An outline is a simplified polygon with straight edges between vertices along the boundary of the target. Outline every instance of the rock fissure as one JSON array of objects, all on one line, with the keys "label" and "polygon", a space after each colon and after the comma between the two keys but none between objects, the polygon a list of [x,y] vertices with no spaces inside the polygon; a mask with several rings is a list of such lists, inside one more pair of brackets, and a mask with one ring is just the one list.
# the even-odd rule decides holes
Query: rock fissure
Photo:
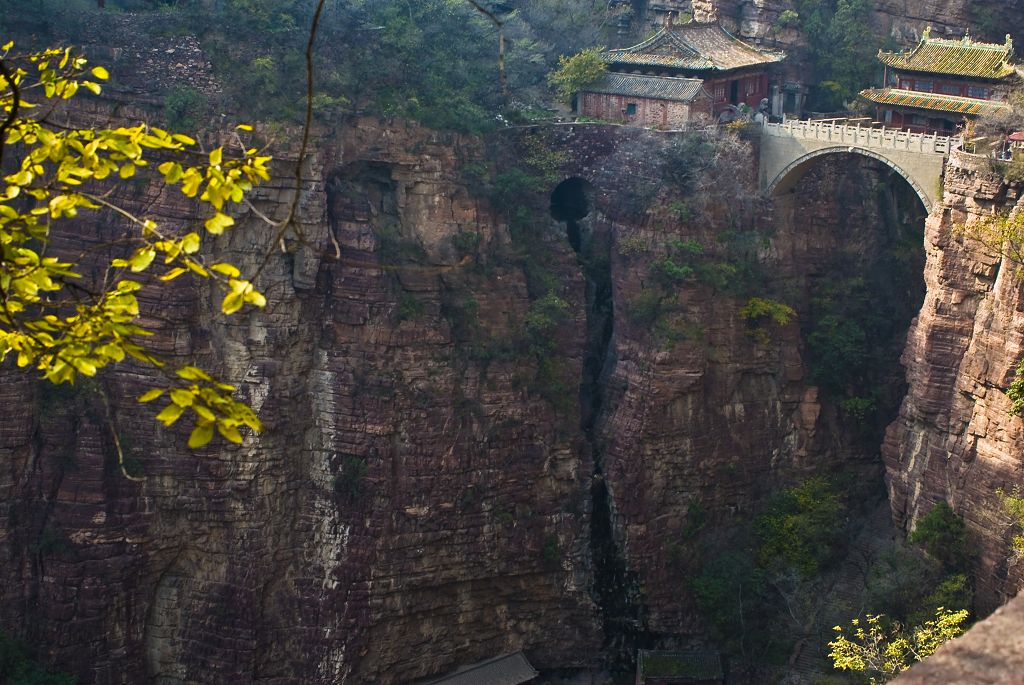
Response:
[{"label": "rock fissure", "polygon": [[600,613],[603,633],[602,658],[606,666],[613,668],[630,667],[638,640],[645,632],[638,580],[628,569],[623,542],[616,534],[614,502],[605,476],[601,426],[605,413],[605,387],[615,367],[613,340],[615,330],[611,249],[613,228],[605,217],[591,215],[588,197],[592,191],[588,184],[574,184],[577,195],[564,205],[571,210],[565,214],[558,214],[553,195],[552,214],[557,219],[564,217],[568,240],[580,257],[586,287],[586,346],[580,386],[580,426],[584,439],[584,449],[590,450],[592,458],[590,549],[593,566],[593,596]]}]

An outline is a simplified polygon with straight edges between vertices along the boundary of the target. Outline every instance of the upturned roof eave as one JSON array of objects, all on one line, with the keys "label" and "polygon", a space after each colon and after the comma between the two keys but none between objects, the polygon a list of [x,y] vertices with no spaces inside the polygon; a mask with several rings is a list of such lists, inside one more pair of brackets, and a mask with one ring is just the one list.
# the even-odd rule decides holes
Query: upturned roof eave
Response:
[{"label": "upturned roof eave", "polygon": [[896,71],[918,74],[925,74],[940,75],[965,79],[979,80],[989,82],[998,82],[1019,74],[1019,69],[1007,64],[1005,71],[995,74],[989,74],[985,75],[973,73],[968,73],[931,68],[917,67],[909,65],[904,62],[886,61],[879,57],[879,61],[884,65]]},{"label": "upturned roof eave", "polygon": [[[897,91],[901,97],[917,97],[929,100],[929,103],[915,102],[904,103],[891,101],[885,97],[892,93],[892,89],[866,89],[857,94],[861,99],[876,105],[905,108],[929,112],[940,112],[964,116],[979,116],[1009,109],[1007,103],[929,93],[918,93],[914,91]],[[965,111],[953,108],[957,104],[977,108],[977,111]],[[945,108],[941,105],[950,105]]]},{"label": "upturned roof eave", "polygon": [[[752,67],[767,67],[782,61],[786,58],[785,52],[763,51],[746,43],[719,25],[717,27],[727,39],[741,46],[755,57],[755,61],[740,66],[726,67],[716,64],[713,57],[702,54],[697,48],[688,44],[679,31],[663,27],[655,34],[646,40],[630,47],[606,51],[604,55],[607,62],[615,64],[686,69],[696,71],[714,71],[725,72]],[[675,48],[695,61],[700,60],[708,66],[697,66],[685,64],[686,57],[677,58],[680,64],[668,64],[655,60],[648,61],[643,59],[645,50],[661,45],[667,41]],[[620,60],[628,55],[634,56],[635,60],[625,61]],[[690,24],[684,24],[677,28],[682,29]]]},{"label": "upturned roof eave", "polygon": [[684,70],[689,71],[702,71],[723,73],[742,70],[763,68],[767,68],[782,61],[784,56],[773,60],[753,63],[732,67],[724,67],[713,64],[705,66],[699,66],[651,61],[623,61],[612,59],[605,60],[609,66],[619,66],[623,68],[632,68],[641,67]]},{"label": "upturned roof eave", "polygon": [[[878,51],[877,58],[882,64],[897,70],[928,74],[940,74],[965,78],[977,78],[987,80],[1000,80],[1016,72],[1016,68],[1010,62],[1013,56],[1012,43],[1000,44],[977,43],[966,41],[951,41],[940,39],[931,39],[926,36],[915,46],[909,50],[897,52]],[[926,48],[938,50],[942,49],[972,51],[977,54],[987,53],[991,56],[998,56],[999,60],[997,66],[983,70],[951,69],[934,66],[913,64]]]}]

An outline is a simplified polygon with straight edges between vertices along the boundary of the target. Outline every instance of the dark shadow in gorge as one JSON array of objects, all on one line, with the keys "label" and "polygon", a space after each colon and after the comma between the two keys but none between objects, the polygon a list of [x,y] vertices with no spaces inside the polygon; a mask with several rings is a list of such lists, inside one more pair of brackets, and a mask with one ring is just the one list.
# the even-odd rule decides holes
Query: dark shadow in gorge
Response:
[{"label": "dark shadow in gorge", "polygon": [[[831,625],[846,624],[861,611],[893,613],[888,582],[925,583],[909,566],[890,566],[890,560],[911,558],[892,525],[883,485],[883,466],[879,453],[886,426],[895,419],[907,389],[901,358],[910,324],[919,311],[924,298],[924,208],[911,187],[883,163],[852,154],[839,154],[819,159],[790,191],[775,199],[775,227],[768,249],[761,252],[767,294],[796,308],[800,329],[803,398],[814,409],[806,446],[793,455],[792,470],[780,464],[775,499],[766,502],[730,530],[727,526],[709,532],[711,543],[704,543],[705,564],[696,583],[705,587],[702,611],[715,625],[716,640],[730,661],[730,682],[758,684],[782,678],[809,682],[831,672],[827,643],[832,636]],[[777,517],[788,498],[783,492],[814,477],[822,479],[837,495],[841,513],[824,527],[835,542],[817,544],[814,550],[829,550],[815,569],[804,575],[777,549],[766,559],[767,514]],[[730,598],[745,590],[737,625]],[[828,501],[826,489],[813,501]]]},{"label": "dark shadow in gorge", "polygon": [[552,193],[550,203],[550,211],[552,218],[556,221],[565,223],[568,242],[575,252],[579,254],[583,248],[584,237],[582,233],[583,227],[579,223],[591,213],[593,201],[593,187],[587,180],[577,177],[572,177],[560,183]]},{"label": "dark shadow in gorge", "polygon": [[910,324],[919,311],[925,295],[923,233],[926,210],[910,185],[897,173],[881,162],[852,154],[841,154],[822,159],[794,188],[790,198],[791,220],[796,230],[806,229],[812,253],[807,256],[814,267],[807,272],[801,299],[801,323],[805,352],[813,383],[819,387],[823,406],[829,411],[841,452],[861,451],[874,460],[888,424],[894,420],[906,392],[905,370],[900,362]]},{"label": "dark shadow in gorge", "polygon": [[596,433],[604,403],[604,387],[615,363],[611,348],[614,325],[611,261],[611,236],[607,224],[592,215],[594,190],[587,180],[576,177],[561,182],[551,194],[551,218],[565,224],[567,241],[579,257],[586,283],[586,347],[579,395],[581,422],[580,428],[593,455],[594,471],[592,483],[591,553],[594,565],[593,596],[601,612],[604,639],[603,654],[606,666],[617,669],[630,669],[637,646],[646,646],[650,641],[645,631],[637,579],[627,568],[621,544],[614,535],[612,502],[605,479],[602,448]]}]

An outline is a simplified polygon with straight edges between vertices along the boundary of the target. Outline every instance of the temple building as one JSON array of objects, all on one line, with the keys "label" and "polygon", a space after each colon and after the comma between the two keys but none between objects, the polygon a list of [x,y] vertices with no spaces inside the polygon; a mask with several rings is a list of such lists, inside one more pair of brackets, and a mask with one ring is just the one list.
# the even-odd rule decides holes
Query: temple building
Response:
[{"label": "temple building", "polygon": [[[691,121],[700,118],[706,111],[705,95],[710,99],[710,114],[716,117],[722,112],[735,106],[745,105],[757,110],[763,100],[772,95],[769,79],[769,69],[784,59],[784,54],[759,49],[736,38],[716,22],[674,24],[670,14],[667,22],[654,36],[633,47],[607,51],[608,74],[597,86],[582,91],[579,100],[580,115],[618,119],[645,125],[674,125],[671,102],[686,103]],[[628,79],[627,75],[648,77]]]},{"label": "temple building", "polygon": [[931,38],[930,28],[925,31],[919,44],[906,52],[879,52],[878,58],[884,66],[884,87],[865,90],[859,94],[862,98],[875,105],[877,119],[886,125],[918,132],[952,134],[968,118],[994,114],[1009,107],[1006,101],[1010,90],[1019,85],[1021,79],[1013,63],[1013,44],[1009,34],[1003,44],[992,44],[973,41],[968,34],[961,39]]},{"label": "temple building", "polygon": [[616,120],[654,128],[682,128],[692,123],[711,123],[713,114],[712,99],[699,79],[628,74],[610,72],[578,95],[578,107],[582,115],[612,121]]}]

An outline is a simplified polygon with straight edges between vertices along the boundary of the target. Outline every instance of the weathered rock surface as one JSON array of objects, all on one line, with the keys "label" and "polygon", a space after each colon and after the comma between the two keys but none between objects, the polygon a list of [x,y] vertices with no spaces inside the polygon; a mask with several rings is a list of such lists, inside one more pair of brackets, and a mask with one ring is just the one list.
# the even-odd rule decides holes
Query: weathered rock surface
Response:
[{"label": "weathered rock surface", "polygon": [[[878,29],[899,42],[911,44],[917,41],[925,28],[932,25],[934,35],[960,38],[968,30],[976,36],[1000,42],[1005,33],[1014,33],[1024,26],[1024,8],[1013,2],[966,0],[921,0],[910,2],[903,0],[875,0],[874,21]],[[796,34],[780,29],[777,24],[778,17],[783,11],[795,9],[792,0],[692,0],[693,12],[700,12],[704,15],[714,15],[734,27],[744,37],[759,39],[778,40],[784,43],[799,40]]]},{"label": "weathered rock surface", "polygon": [[[193,455],[179,432],[163,430],[131,399],[145,387],[145,377],[125,369],[101,381],[112,405],[110,422],[98,398],[84,387],[68,394],[4,369],[0,400],[6,412],[0,435],[0,495],[0,623],[89,683],[186,682],[403,682],[502,652],[525,648],[538,665],[580,663],[599,645],[595,608],[589,594],[589,460],[581,445],[577,407],[559,413],[528,387],[530,361],[481,361],[456,342],[459,334],[441,312],[450,298],[476,298],[480,329],[501,337],[520,321],[529,303],[522,271],[489,262],[486,277],[467,275],[449,241],[459,231],[479,233],[487,245],[507,243],[507,234],[468,193],[458,167],[480,153],[464,141],[406,126],[359,123],[340,138],[324,141],[308,171],[291,257],[275,255],[271,232],[252,217],[217,244],[217,251],[252,269],[270,252],[262,283],[270,301],[265,314],[215,321],[213,295],[183,280],[174,289],[147,291],[147,305],[160,315],[158,349],[175,360],[194,355],[238,385],[263,418],[268,431],[238,448],[215,446]],[[564,297],[583,318],[582,283],[569,247],[558,237],[551,244]],[[123,200],[163,217],[187,217],[191,209],[172,194],[146,185]],[[65,238],[75,251],[116,235],[122,228],[103,217]],[[262,211],[281,219],[291,202],[286,172],[275,186],[256,193]],[[558,334],[560,362],[578,379],[583,344],[568,322]],[[111,431],[118,430],[137,483],[121,477],[114,462]],[[329,231],[341,248],[336,261]]]},{"label": "weathered rock surface", "polygon": [[[824,399],[811,373],[803,327],[809,323],[814,298],[820,296],[842,266],[854,265],[866,275],[878,267],[880,257],[900,242],[882,203],[873,200],[894,187],[884,167],[851,155],[825,160],[805,177],[793,194],[778,200],[771,218],[759,217],[757,206],[730,217],[720,211],[707,223],[667,229],[676,230],[709,246],[728,239],[731,226],[762,230],[767,237],[757,252],[767,278],[756,287],[756,294],[781,293],[798,314],[791,324],[758,329],[739,314],[747,299],[697,283],[679,292],[687,334],[670,344],[631,322],[629,308],[649,284],[647,266],[654,256],[614,256],[616,327],[613,350],[616,361],[607,384],[607,408],[601,433],[607,479],[614,503],[615,520],[629,566],[637,575],[646,610],[646,627],[654,633],[699,634],[702,629],[688,578],[699,572],[709,547],[694,540],[698,531],[728,528],[749,519],[770,494],[813,473],[856,473],[862,483],[878,482],[877,444],[863,444],[843,423],[834,398]],[[635,232],[655,245],[667,227],[654,222]],[[921,293],[892,292],[890,298],[911,301]],[[891,361],[897,359],[903,338],[892,339]],[[903,211],[918,203],[911,194]]]},{"label": "weathered rock surface", "polygon": [[[867,476],[878,471],[866,453],[838,444],[835,409],[822,404],[808,374],[796,323],[759,335],[737,313],[744,300],[692,281],[682,287],[674,344],[631,321],[631,308],[650,283],[650,264],[673,238],[699,240],[714,254],[720,237],[737,226],[770,228],[750,187],[753,165],[696,202],[697,218],[679,222],[658,199],[664,134],[611,126],[568,126],[500,134],[488,154],[500,170],[516,159],[556,160],[550,182],[578,176],[594,184],[593,208],[585,230],[612,246],[606,264],[615,323],[607,340],[587,329],[599,261],[582,268],[560,225],[547,217],[548,188],[521,197],[534,241],[527,249],[475,188],[485,150],[471,141],[397,122],[357,121],[337,135],[319,138],[299,201],[299,232],[288,235],[289,255],[276,254],[273,234],[252,216],[216,243],[217,252],[252,270],[270,253],[261,279],[270,300],[265,314],[216,320],[214,294],[181,278],[172,289],[146,289],[161,352],[173,359],[197,358],[239,386],[268,427],[239,448],[214,446],[193,455],[178,430],[161,429],[131,400],[147,386],[144,374],[125,368],[100,381],[111,405],[110,415],[89,387],[58,391],[5,369],[0,394],[9,417],[0,429],[0,574],[0,622],[89,683],[182,682],[402,683],[509,650],[525,649],[540,667],[592,664],[604,640],[595,595],[598,547],[617,556],[627,575],[636,631],[701,635],[684,582],[687,526],[700,508],[711,525],[751,512],[774,488],[828,465],[856,462]],[[854,261],[867,257],[880,241],[869,231],[852,239],[833,223],[831,206],[801,207],[797,202],[778,211],[814,212],[813,221],[781,221],[764,254],[775,284],[790,287],[799,313],[838,250]],[[539,255],[549,288],[568,305],[568,317],[551,332],[554,353],[544,362],[521,351]],[[610,497],[612,546],[593,546],[591,485],[595,453]],[[121,199],[160,216],[185,218],[195,211],[173,193],[139,185]],[[286,166],[277,183],[256,193],[257,206],[274,219],[286,215],[292,199]],[[104,216],[61,239],[77,250],[115,236],[123,227]],[[587,359],[602,387],[600,407],[581,405],[577,393]],[[135,483],[119,475],[111,433],[119,433]],[[845,207],[858,225],[880,225],[872,210]],[[841,167],[826,167],[817,183],[831,183]]]},{"label": "weathered rock surface", "polygon": [[894,519],[908,529],[940,499],[949,502],[968,524],[979,559],[975,577],[979,609],[990,611],[1018,591],[1024,578],[1019,563],[1009,560],[1010,519],[1003,513],[996,489],[1011,490],[1022,483],[1024,422],[1008,414],[1010,403],[1004,392],[1024,351],[1024,318],[1018,265],[962,234],[959,227],[998,211],[1011,210],[1019,200],[1020,188],[988,172],[988,161],[959,153],[947,168],[944,202],[926,221],[927,295],[920,314],[911,329],[903,359],[910,386],[898,420],[890,427],[883,447]]}]

